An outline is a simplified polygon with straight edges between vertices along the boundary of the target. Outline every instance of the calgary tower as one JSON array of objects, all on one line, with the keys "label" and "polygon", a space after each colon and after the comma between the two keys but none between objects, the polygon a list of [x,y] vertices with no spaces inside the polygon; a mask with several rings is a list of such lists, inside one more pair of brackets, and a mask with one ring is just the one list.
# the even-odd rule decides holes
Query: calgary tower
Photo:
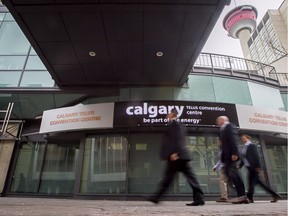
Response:
[{"label": "calgary tower", "polygon": [[244,53],[248,53],[248,47],[247,42],[250,37],[251,33],[255,30],[256,26],[257,12],[256,8],[250,5],[243,5],[235,8],[228,13],[225,17],[223,21],[223,26],[224,28],[232,38],[239,39],[243,52]]}]

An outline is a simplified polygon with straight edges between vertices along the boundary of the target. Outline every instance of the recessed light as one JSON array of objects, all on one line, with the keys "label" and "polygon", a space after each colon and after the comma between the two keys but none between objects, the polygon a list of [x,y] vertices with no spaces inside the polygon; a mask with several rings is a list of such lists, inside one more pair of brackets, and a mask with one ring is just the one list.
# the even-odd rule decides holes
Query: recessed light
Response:
[{"label": "recessed light", "polygon": [[156,53],[157,58],[158,57],[162,57],[163,56],[163,52],[160,52],[160,51]]},{"label": "recessed light", "polygon": [[96,54],[94,51],[90,51],[89,54],[92,58],[93,57],[97,55]]}]

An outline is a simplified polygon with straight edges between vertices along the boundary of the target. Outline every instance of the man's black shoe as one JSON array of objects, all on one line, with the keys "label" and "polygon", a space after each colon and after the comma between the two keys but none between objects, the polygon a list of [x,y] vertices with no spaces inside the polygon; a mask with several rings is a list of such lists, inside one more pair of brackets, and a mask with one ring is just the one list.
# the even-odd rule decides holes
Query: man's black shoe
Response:
[{"label": "man's black shoe", "polygon": [[203,200],[199,201],[195,201],[191,203],[188,203],[185,205],[190,206],[200,206],[205,205],[205,201]]},{"label": "man's black shoe", "polygon": [[159,200],[154,197],[149,196],[148,198],[147,196],[147,201],[149,201],[155,204],[158,204],[159,202]]},{"label": "man's black shoe", "polygon": [[271,201],[272,203],[276,203],[279,199],[280,200],[284,198],[279,194],[276,195],[276,197],[275,195]]}]

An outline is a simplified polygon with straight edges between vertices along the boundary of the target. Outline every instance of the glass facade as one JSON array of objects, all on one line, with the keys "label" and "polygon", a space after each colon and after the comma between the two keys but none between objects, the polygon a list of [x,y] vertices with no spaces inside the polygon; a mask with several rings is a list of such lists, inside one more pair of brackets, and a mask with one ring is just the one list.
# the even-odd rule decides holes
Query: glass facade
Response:
[{"label": "glass facade", "polygon": [[[72,143],[61,143],[57,144],[53,143],[23,142],[20,146],[14,171],[13,178],[9,191],[15,193],[23,193],[61,195],[88,195],[135,194],[149,194],[155,191],[164,171],[165,162],[159,160],[158,155],[162,134],[158,132],[154,133],[138,133],[132,132],[128,134],[90,135],[85,138],[84,147],[84,152],[80,154],[80,144]],[[219,161],[219,140],[217,134],[209,133],[201,134],[188,134],[186,141],[193,159],[190,163],[205,194],[218,196],[219,192],[219,173],[213,170],[213,166]],[[279,192],[283,192],[287,191],[287,150],[287,146],[280,145],[278,146],[261,143],[258,137],[254,136],[251,140],[257,145],[264,174],[263,179],[269,184],[267,177],[267,172],[264,158],[263,149],[263,144],[267,150],[267,154],[272,167],[271,173],[273,178],[271,184]],[[173,195],[183,195],[193,193],[183,174],[180,174],[175,177],[174,182],[169,189],[168,194]],[[242,167],[242,173],[244,181],[247,187],[247,170]],[[265,191],[260,188],[256,188],[256,195],[265,195]],[[80,184],[78,191],[75,183],[79,178]],[[77,171],[77,165],[82,164],[81,171]],[[230,196],[235,195],[235,191],[230,190]],[[239,138],[239,150],[241,151],[243,144],[240,144]]]},{"label": "glass facade", "polygon": [[47,194],[66,194],[70,195],[74,193],[74,188],[76,165],[77,160],[79,157],[79,144],[66,146],[49,143],[50,144],[26,142],[28,143],[23,142],[20,146],[12,182],[10,190],[11,192],[22,193]]},{"label": "glass facade", "polygon": [[13,18],[10,13],[0,12],[0,78],[0,87],[4,87],[13,88],[17,87],[26,88],[44,87],[49,88],[55,88],[55,83],[51,76],[39,58],[21,30],[18,25]]},{"label": "glass facade", "polygon": [[269,161],[271,164],[272,169],[271,172],[273,180],[273,188],[274,188],[279,192],[287,192],[287,145],[267,145],[267,152],[269,157]]},{"label": "glass facade", "polygon": [[[253,106],[258,107],[265,107],[273,109],[284,110],[286,110],[285,109],[281,95],[279,90],[275,88],[269,87],[262,85],[256,83],[248,82],[249,91],[250,93],[253,105]],[[269,98],[269,100],[266,99]]]},{"label": "glass facade", "polygon": [[259,62],[262,62],[266,64],[270,64],[274,61],[282,57],[285,52],[284,48],[283,48],[277,35],[273,25],[269,16],[267,12],[264,18],[255,30],[253,34],[253,37],[251,37],[248,44],[249,44],[249,48],[251,55],[252,60]]},{"label": "glass facade", "polygon": [[95,136],[87,138],[85,142],[85,146],[83,162],[81,182],[80,193],[107,194],[118,194],[126,192],[126,183],[127,145],[127,138],[121,135],[117,135],[113,136]]}]

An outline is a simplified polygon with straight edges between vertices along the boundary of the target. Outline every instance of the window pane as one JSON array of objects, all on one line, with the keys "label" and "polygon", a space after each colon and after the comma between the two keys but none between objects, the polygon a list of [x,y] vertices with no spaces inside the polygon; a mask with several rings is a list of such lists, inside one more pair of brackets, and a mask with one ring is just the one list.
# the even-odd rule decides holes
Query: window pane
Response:
[{"label": "window pane", "polygon": [[[270,108],[283,110],[284,108],[284,106],[279,89],[274,88],[262,85],[256,83],[248,82],[248,85],[249,87],[252,100],[253,106],[260,107],[265,107]],[[269,100],[266,99],[269,98]]]},{"label": "window pane", "polygon": [[0,21],[3,21],[5,14],[6,13],[0,13]]},{"label": "window pane", "polygon": [[[183,100],[204,101],[215,101],[215,97],[214,92],[212,78],[209,76],[205,76],[189,75],[189,77],[188,84],[191,88],[175,88],[174,92],[175,96],[174,96],[176,100]],[[193,87],[193,91],[191,91],[191,89]]]},{"label": "window pane", "polygon": [[19,82],[20,78],[22,72],[10,71],[0,71],[0,87],[17,87]]},{"label": "window pane", "polygon": [[22,143],[21,146],[18,157],[17,156],[17,161],[13,177],[12,184],[10,190],[12,192],[24,193],[22,192],[30,193],[37,193],[39,182],[41,167],[43,162],[45,145],[43,144],[35,143],[29,142],[31,143]]},{"label": "window pane", "polygon": [[213,77],[213,81],[215,92],[216,102],[229,103],[241,104],[248,105],[252,105],[252,103],[248,86],[246,81],[224,78],[217,77]]},{"label": "window pane", "polygon": [[0,70],[19,70],[23,69],[25,60],[27,58],[24,56],[0,56]]},{"label": "window pane", "polygon": [[276,191],[279,192],[286,193],[287,191],[287,145],[279,145],[279,143],[275,143],[275,145],[267,145],[267,152],[270,160],[271,168],[271,172],[274,184],[272,188],[276,188]]},{"label": "window pane", "polygon": [[1,47],[0,51],[0,55],[26,55],[28,52],[29,46],[30,46],[28,41],[16,23],[17,22],[3,22],[1,27],[0,30],[0,47]]},{"label": "window pane", "polygon": [[[159,149],[161,141],[162,135],[154,133],[152,134],[131,134],[131,143],[129,151],[129,178],[128,193],[151,193],[155,191],[162,176],[162,173],[164,168],[165,162],[159,160]],[[175,187],[171,187],[168,193],[171,193],[171,189],[175,194]]]},{"label": "window pane", "polygon": [[4,19],[6,21],[14,21],[14,20],[13,16],[9,13],[6,13],[6,15]]},{"label": "window pane", "polygon": [[36,52],[32,46],[29,54],[30,55],[37,55]]},{"label": "window pane", "polygon": [[28,70],[46,70],[46,68],[38,56],[29,56],[25,69]]},{"label": "window pane", "polygon": [[126,193],[126,165],[127,143],[128,143],[126,138],[122,136],[113,136],[109,137],[105,136],[99,136],[86,139],[82,172],[81,184],[80,193],[113,194]]},{"label": "window pane", "polygon": [[[204,193],[218,194],[220,193],[219,186],[219,174],[213,171],[213,167],[219,160],[219,137],[211,135],[207,135],[205,136],[188,136],[187,139],[188,147],[192,155],[192,159],[190,162],[192,168],[195,174]],[[183,174],[181,174],[179,180],[179,193],[191,193],[191,188],[185,178]]]},{"label": "window pane", "polygon": [[76,163],[79,156],[79,144],[69,145],[63,145],[52,144],[48,143],[47,148],[43,170],[41,177],[41,182],[40,186],[39,193],[46,194],[73,194],[74,190],[75,177],[76,167]]},{"label": "window pane", "polygon": [[31,72],[25,71],[22,78],[20,86],[23,87],[54,87],[54,81],[51,76],[47,71],[29,71]]}]

